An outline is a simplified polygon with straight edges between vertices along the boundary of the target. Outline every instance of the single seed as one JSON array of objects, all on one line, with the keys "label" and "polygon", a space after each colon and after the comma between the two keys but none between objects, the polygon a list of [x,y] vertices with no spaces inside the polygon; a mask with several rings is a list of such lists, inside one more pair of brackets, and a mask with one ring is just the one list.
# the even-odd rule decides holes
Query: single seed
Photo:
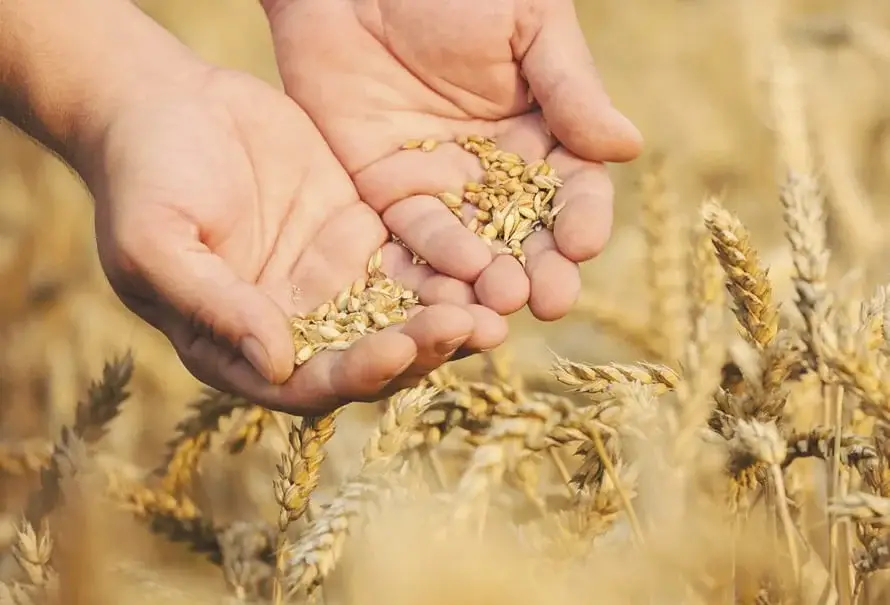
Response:
[{"label": "single seed", "polygon": [[312,345],[307,344],[298,350],[296,354],[296,360],[298,365],[307,361],[311,358],[314,353],[314,349]]},{"label": "single seed", "polygon": [[355,297],[362,293],[366,289],[367,280],[363,278],[357,278],[353,283],[350,288],[350,292],[351,296]]},{"label": "single seed", "polygon": [[382,250],[378,249],[374,254],[369,262],[368,267],[368,273],[375,273],[380,268],[382,261]]},{"label": "single seed", "polygon": [[522,206],[518,207],[519,214],[523,217],[529,219],[533,220],[533,219],[537,218],[537,213],[532,209],[526,206]]},{"label": "single seed", "polygon": [[450,208],[460,208],[463,203],[463,199],[459,196],[453,193],[449,192],[445,192],[437,195],[437,198]]},{"label": "single seed", "polygon": [[505,216],[504,221],[503,229],[504,239],[508,240],[512,237],[514,230],[517,225],[516,217],[517,213],[513,211],[508,211]]},{"label": "single seed", "polygon": [[315,312],[319,316],[319,320],[323,319],[326,316],[330,313],[331,309],[331,303],[322,303]]},{"label": "single seed", "polygon": [[331,341],[339,339],[341,335],[340,331],[335,328],[331,326],[326,325],[322,325],[318,327],[318,332],[320,336],[326,340]]},{"label": "single seed", "polygon": [[350,291],[346,290],[339,294],[335,300],[335,304],[336,308],[340,311],[345,311],[347,307],[350,296]]},{"label": "single seed", "polygon": [[504,188],[507,193],[512,195],[524,191],[521,182],[517,179],[512,179],[505,184]]}]

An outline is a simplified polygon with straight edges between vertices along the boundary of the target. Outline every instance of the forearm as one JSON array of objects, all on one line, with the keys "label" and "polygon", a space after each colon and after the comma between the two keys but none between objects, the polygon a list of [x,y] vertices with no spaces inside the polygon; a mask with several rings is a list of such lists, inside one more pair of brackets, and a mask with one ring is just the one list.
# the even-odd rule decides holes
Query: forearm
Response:
[{"label": "forearm", "polygon": [[113,116],[124,106],[148,95],[158,82],[169,82],[177,77],[181,65],[193,61],[187,48],[127,0],[0,0],[0,115],[58,154],[77,170],[79,155],[97,141]]}]

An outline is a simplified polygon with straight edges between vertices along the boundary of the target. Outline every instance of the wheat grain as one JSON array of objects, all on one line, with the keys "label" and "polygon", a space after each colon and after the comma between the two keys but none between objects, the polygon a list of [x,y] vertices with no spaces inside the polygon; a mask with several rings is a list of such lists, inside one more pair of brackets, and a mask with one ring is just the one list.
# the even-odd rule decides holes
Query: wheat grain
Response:
[{"label": "wheat grain", "polygon": [[296,353],[296,365],[301,366],[319,353],[326,350],[344,350],[364,335],[374,333],[387,327],[407,321],[409,310],[419,303],[416,295],[384,275],[381,269],[382,251],[378,250],[368,262],[367,277],[357,279],[349,288],[342,291],[333,299],[324,303],[309,313],[295,316],[291,321]]},{"label": "wheat grain", "polygon": [[0,473],[19,475],[39,471],[47,464],[51,457],[53,449],[53,444],[42,439],[33,438],[29,439],[11,442],[0,442]]},{"label": "wheat grain", "polygon": [[787,452],[785,442],[781,438],[778,430],[774,424],[767,424],[741,421],[737,426],[736,438],[740,446],[749,454],[769,467],[777,493],[776,498],[780,515],[782,520],[793,571],[798,575],[797,580],[799,585],[801,568],[797,545],[797,532],[789,512],[783,475],[781,469],[781,465],[784,461]]},{"label": "wheat grain", "polygon": [[706,224],[711,233],[713,244],[727,277],[727,288],[734,302],[734,310],[744,337],[759,350],[765,350],[772,342],[778,330],[778,313],[772,302],[772,288],[765,269],[760,266],[759,256],[750,243],[748,232],[737,218],[718,203],[716,199],[711,199],[704,207],[702,213]]},{"label": "wheat grain", "polygon": [[843,517],[867,522],[873,524],[890,525],[890,499],[885,498],[864,492],[860,492],[837,498],[830,507],[829,512]]},{"label": "wheat grain", "polygon": [[125,390],[133,374],[133,357],[128,353],[104,365],[102,380],[95,381],[89,386],[87,398],[78,403],[75,413],[75,422],[73,428],[63,427],[60,438],[54,448],[52,458],[49,465],[41,470],[41,489],[29,500],[25,517],[33,524],[39,524],[59,502],[61,495],[60,487],[61,473],[58,463],[66,448],[74,441],[82,440],[91,445],[99,441],[104,435],[107,429],[107,424],[117,416],[121,406],[130,394]]},{"label": "wheat grain", "polygon": [[353,518],[360,515],[363,503],[377,494],[379,481],[401,461],[401,453],[408,444],[415,425],[422,414],[431,403],[434,390],[429,388],[415,388],[401,393],[393,397],[376,430],[362,450],[362,466],[358,474],[346,481],[339,489],[337,495],[321,517],[315,520],[310,528],[288,554],[289,568],[289,595],[311,592],[331,571],[339,559]]},{"label": "wheat grain", "polygon": [[192,500],[183,495],[176,497],[165,491],[153,489],[144,485],[128,480],[114,473],[107,474],[106,495],[121,508],[148,522],[151,530],[176,542],[187,544],[194,551],[206,555],[212,562],[221,563],[221,553],[218,537],[219,529],[200,512]]},{"label": "wheat grain", "polygon": [[781,191],[780,200],[782,204],[784,220],[787,226],[786,236],[791,246],[795,270],[794,284],[797,295],[797,306],[806,324],[805,340],[812,351],[812,341],[815,331],[814,322],[817,308],[824,303],[827,295],[827,276],[829,257],[826,240],[823,203],[821,195],[815,182],[811,177],[790,173]]},{"label": "wheat grain", "polygon": [[225,448],[233,455],[242,453],[247,448],[259,442],[263,435],[267,425],[273,418],[273,413],[259,406],[254,406],[244,410],[238,422],[229,432],[225,441]]},{"label": "wheat grain", "polygon": [[261,598],[267,599],[271,593],[272,582],[274,574],[274,557],[275,532],[274,528],[263,523],[238,521],[230,525],[219,533],[219,539],[224,577],[230,589],[239,601],[255,601]]},{"label": "wheat grain", "polygon": [[206,389],[201,397],[190,405],[192,412],[176,425],[176,437],[167,444],[168,454],[163,464],[156,469],[155,474],[161,478],[164,489],[171,494],[176,494],[191,483],[202,454],[209,448],[212,435],[218,431],[220,422],[239,409],[250,405],[247,401],[239,397],[219,392],[212,389]]},{"label": "wheat grain", "polygon": [[[498,243],[498,254],[511,254],[524,265],[526,260],[521,243],[531,234],[544,228],[553,229],[557,217],[562,208],[561,204],[554,205],[555,193],[564,184],[554,169],[542,160],[528,163],[516,154],[497,149],[495,140],[477,135],[469,135],[457,138],[457,143],[465,150],[477,156],[484,170],[483,182],[467,182],[461,195],[451,192],[439,192],[436,197],[458,217],[463,218],[461,210],[463,204],[468,204],[475,209],[466,226],[489,244]],[[402,148],[424,148],[423,144],[415,146],[415,141],[408,141]],[[429,151],[436,145],[426,144]]]},{"label": "wheat grain", "polygon": [[723,335],[723,289],[719,266],[711,250],[710,236],[704,226],[700,225],[694,231],[693,244],[689,270],[690,282],[690,296],[689,321],[691,328],[689,342],[683,347],[682,366],[683,379],[676,385],[676,410],[675,415],[676,433],[672,446],[672,454],[675,458],[692,456],[697,452],[695,436],[698,430],[711,415],[714,402],[714,396],[721,386],[721,368],[724,364],[726,356],[726,345]]},{"label": "wheat grain", "polygon": [[552,372],[555,378],[561,383],[570,387],[572,391],[583,393],[591,397],[604,395],[612,385],[636,382],[655,387],[659,393],[674,389],[680,378],[673,370],[665,366],[643,362],[636,364],[611,364],[596,366],[574,362],[557,356]]},{"label": "wheat grain", "polygon": [[288,436],[289,446],[288,451],[281,456],[281,461],[277,467],[278,475],[275,481],[275,497],[281,509],[278,525],[281,532],[286,531],[289,525],[301,517],[308,507],[310,496],[317,486],[320,467],[325,458],[324,446],[334,433],[336,417],[339,413],[339,409],[327,415],[319,417],[304,416],[299,428],[293,423]]},{"label": "wheat grain", "polygon": [[276,571],[273,592],[273,603],[282,602],[284,592],[283,583],[285,571],[287,539],[285,533],[291,524],[303,516],[309,505],[310,496],[318,485],[320,467],[325,457],[324,446],[333,435],[335,427],[334,421],[342,407],[325,416],[319,417],[304,417],[299,427],[292,423],[288,436],[288,451],[282,454],[274,484],[275,499],[279,506],[278,535],[276,546]]},{"label": "wheat grain", "polygon": [[649,283],[650,309],[648,328],[658,343],[660,359],[675,362],[683,352],[677,348],[686,340],[685,335],[688,330],[687,313],[689,294],[686,290],[686,277],[684,236],[685,226],[682,221],[679,201],[674,192],[667,187],[665,173],[664,158],[657,156],[649,170],[642,177],[642,187],[644,199],[642,222],[648,248],[647,255],[647,279]]},{"label": "wheat grain", "polygon": [[53,542],[47,522],[43,520],[38,533],[30,523],[24,521],[18,531],[17,539],[13,547],[13,554],[17,563],[25,574],[28,582],[31,586],[42,587],[48,583],[54,572],[50,567],[50,560],[53,548]]}]

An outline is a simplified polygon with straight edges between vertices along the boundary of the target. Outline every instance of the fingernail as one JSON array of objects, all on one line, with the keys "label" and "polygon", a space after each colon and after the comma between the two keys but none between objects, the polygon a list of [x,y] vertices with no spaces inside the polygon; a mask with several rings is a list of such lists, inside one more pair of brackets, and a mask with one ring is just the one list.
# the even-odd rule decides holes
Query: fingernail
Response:
[{"label": "fingernail", "polygon": [[387,387],[392,381],[396,380],[412,366],[415,360],[413,356],[409,361],[404,364],[389,376],[381,380],[374,390],[377,391],[381,391]]},{"label": "fingernail", "polygon": [[480,352],[467,349],[461,349],[459,348],[455,355],[450,357],[450,361],[459,361],[465,359],[474,355],[478,354]]},{"label": "fingernail", "polygon": [[272,382],[274,377],[270,358],[265,348],[258,339],[252,336],[242,338],[241,349],[242,354],[247,360],[267,381]]},{"label": "fingernail", "polygon": [[460,337],[435,345],[434,349],[438,355],[445,357],[453,355],[466,339],[466,337]]},{"label": "fingernail", "polygon": [[413,358],[407,362],[396,371],[390,379],[391,380],[400,376],[405,372],[414,364],[415,358]]},{"label": "fingernail", "polygon": [[641,144],[643,140],[643,135],[639,128],[625,115],[613,107],[614,115],[614,120],[619,134],[627,138],[633,139],[637,141]]}]

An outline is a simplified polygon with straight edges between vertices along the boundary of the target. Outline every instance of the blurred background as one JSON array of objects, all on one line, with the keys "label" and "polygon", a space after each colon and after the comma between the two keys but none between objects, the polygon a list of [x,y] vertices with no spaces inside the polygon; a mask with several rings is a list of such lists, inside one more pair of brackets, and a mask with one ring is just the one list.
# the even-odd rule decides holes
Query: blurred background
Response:
[{"label": "blurred background", "polygon": [[[812,143],[829,200],[831,242],[837,266],[858,269],[884,280],[882,257],[890,186],[890,4],[885,0],[583,0],[575,2],[594,56],[615,104],[639,126],[647,140],[647,152],[639,161],[612,169],[617,188],[615,233],[608,251],[585,267],[585,297],[576,314],[553,324],[535,323],[523,312],[511,319],[515,327],[508,347],[516,364],[531,371],[545,371],[552,350],[582,361],[625,360],[643,355],[604,326],[608,309],[621,309],[622,320],[644,322],[648,305],[643,263],[647,253],[639,218],[642,201],[640,181],[657,157],[665,157],[665,182],[692,219],[703,196],[719,193],[747,225],[783,296],[790,296],[787,284],[791,263],[784,243],[777,191],[785,172],[777,151],[769,86],[771,41],[781,35],[799,72],[801,90],[812,129]],[[90,196],[66,167],[12,129],[3,126],[0,133],[0,440],[57,434],[58,426],[70,420],[76,402],[108,357],[132,348],[137,363],[133,397],[111,434],[111,446],[137,464],[152,467],[198,386],[185,372],[165,340],[124,309],[107,286],[96,257]],[[138,3],[204,57],[220,64],[245,70],[279,86],[265,19],[256,0],[145,0]]]}]

